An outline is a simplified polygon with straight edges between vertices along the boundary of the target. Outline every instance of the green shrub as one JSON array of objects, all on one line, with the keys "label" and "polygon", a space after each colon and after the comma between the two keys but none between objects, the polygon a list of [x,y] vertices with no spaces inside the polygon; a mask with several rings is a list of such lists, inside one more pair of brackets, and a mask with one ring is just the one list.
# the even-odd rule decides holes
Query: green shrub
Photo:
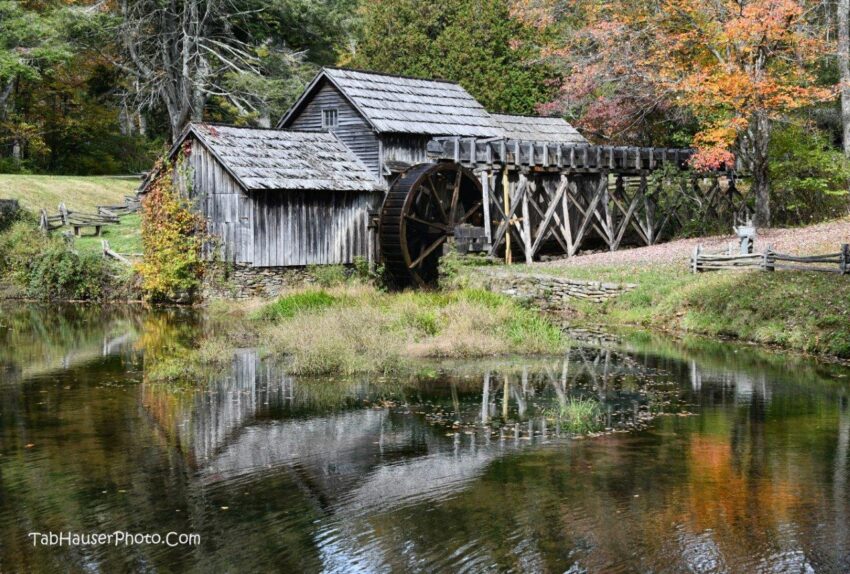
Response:
[{"label": "green shrub", "polygon": [[319,286],[327,288],[339,285],[345,282],[348,278],[348,274],[346,268],[342,265],[315,265],[308,267],[308,273],[314,278]]},{"label": "green shrub", "polygon": [[823,133],[814,128],[791,125],[777,129],[771,137],[769,166],[772,185],[771,195],[773,220],[776,224],[804,224],[845,215],[848,210],[848,183],[850,179],[850,164],[841,152],[832,147]]},{"label": "green shrub", "polygon": [[368,260],[364,257],[359,256],[354,258],[354,262],[353,266],[354,274],[360,281],[366,282],[375,279],[374,275],[370,270],[370,265]]},{"label": "green shrub", "polygon": [[0,275],[20,286],[28,297],[41,300],[64,299],[94,300],[104,298],[112,282],[111,266],[101,256],[93,254],[81,255],[70,248],[60,236],[46,234],[35,228],[31,222],[21,221],[14,224],[6,233],[0,234]]},{"label": "green shrub", "polygon": [[16,204],[12,203],[7,206],[7,204],[0,204],[0,233],[2,233],[9,229],[12,225],[18,221],[24,220],[29,221],[36,221],[33,215],[23,210]]}]

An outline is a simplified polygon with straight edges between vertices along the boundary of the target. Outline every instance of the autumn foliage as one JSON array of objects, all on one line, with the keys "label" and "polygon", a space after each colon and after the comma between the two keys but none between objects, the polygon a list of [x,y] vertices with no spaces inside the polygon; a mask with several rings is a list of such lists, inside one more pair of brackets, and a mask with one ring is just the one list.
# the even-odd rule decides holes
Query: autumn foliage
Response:
[{"label": "autumn foliage", "polygon": [[813,70],[834,50],[823,22],[815,20],[822,4],[809,0],[678,0],[619,0],[615,1],[579,0],[566,4],[555,0],[517,0],[513,11],[528,22],[550,31],[553,26],[560,27],[559,39],[548,47],[547,56],[558,64],[564,79],[556,99],[539,107],[541,112],[565,114],[598,140],[619,143],[693,145],[698,151],[692,165],[702,170],[730,166],[738,156],[751,165],[757,197],[768,219],[767,151],[772,123],[790,112],[835,97],[835,88],[818,84]]},{"label": "autumn foliage", "polygon": [[206,241],[205,223],[203,217],[191,209],[187,199],[179,192],[184,186],[176,185],[180,178],[188,179],[178,160],[178,166],[161,161],[154,170],[156,175],[142,201],[142,238],[145,258],[139,269],[146,298],[153,301],[168,301],[187,302],[194,297],[203,274],[202,250]]}]

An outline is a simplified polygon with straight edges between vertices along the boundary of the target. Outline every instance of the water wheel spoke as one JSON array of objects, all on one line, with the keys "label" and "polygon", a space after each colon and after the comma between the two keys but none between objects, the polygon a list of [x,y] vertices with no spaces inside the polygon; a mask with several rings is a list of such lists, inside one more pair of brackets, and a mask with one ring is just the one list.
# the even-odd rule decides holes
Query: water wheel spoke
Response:
[{"label": "water wheel spoke", "polygon": [[455,223],[455,218],[459,199],[460,195],[460,190],[462,178],[460,172],[456,172],[454,180],[450,209],[450,221]]},{"label": "water wheel spoke", "polygon": [[482,202],[478,201],[476,204],[464,213],[464,214],[457,222],[458,225],[466,221],[482,206]]},{"label": "water wheel spoke", "polygon": [[448,227],[446,224],[432,221],[427,221],[418,217],[414,215],[406,214],[404,217],[408,220],[425,226],[440,230],[446,232],[450,229]]},{"label": "water wheel spoke", "polygon": [[450,221],[436,187],[430,175],[426,178],[428,185],[423,187],[426,191],[430,202],[436,206],[444,223],[449,224]]},{"label": "water wheel spoke", "polygon": [[409,269],[413,269],[421,264],[426,258],[446,241],[447,237],[448,236],[442,235],[428,247],[428,248],[421,252],[419,256],[414,261],[409,264]]}]

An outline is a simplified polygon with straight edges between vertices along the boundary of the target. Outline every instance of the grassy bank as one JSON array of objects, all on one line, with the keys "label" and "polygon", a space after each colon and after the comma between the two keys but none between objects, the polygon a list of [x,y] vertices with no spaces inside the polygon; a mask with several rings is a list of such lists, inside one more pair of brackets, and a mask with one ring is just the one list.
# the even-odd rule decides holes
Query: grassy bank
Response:
[{"label": "grassy bank", "polygon": [[484,291],[467,289],[445,292],[419,292],[385,293],[369,285],[354,283],[329,288],[294,291],[270,303],[253,302],[219,303],[212,305],[209,311],[212,335],[203,339],[179,361],[167,362],[158,370],[158,378],[178,378],[191,374],[195,367],[230,362],[233,349],[242,346],[258,346],[265,355],[283,359],[288,370],[295,374],[312,374],[401,373],[411,368],[418,359],[468,358],[511,355],[536,355],[558,353],[566,348],[567,340],[558,327],[535,311],[523,307],[508,298]]},{"label": "grassy bank", "polygon": [[0,179],[0,199],[17,199],[24,208],[33,211],[43,208],[55,213],[60,203],[64,202],[70,210],[94,211],[97,205],[123,204],[124,196],[133,194],[140,184],[138,179],[124,179],[102,176],[57,176],[1,174]]},{"label": "grassy bank", "polygon": [[737,339],[763,344],[776,345],[804,352],[850,357],[850,278],[822,273],[780,271],[773,273],[756,271],[691,274],[683,264],[655,264],[636,267],[624,265],[563,268],[551,267],[535,267],[535,272],[544,272],[579,279],[634,283],[638,286],[635,290],[602,304],[576,302],[571,310],[577,320],[612,325],[634,325],[651,328]]},{"label": "grassy bank", "polygon": [[141,217],[138,213],[121,217],[118,224],[103,226],[101,236],[85,235],[74,239],[74,247],[82,253],[102,254],[102,240],[107,240],[111,249],[120,254],[136,255],[142,253],[143,248],[141,234]]}]

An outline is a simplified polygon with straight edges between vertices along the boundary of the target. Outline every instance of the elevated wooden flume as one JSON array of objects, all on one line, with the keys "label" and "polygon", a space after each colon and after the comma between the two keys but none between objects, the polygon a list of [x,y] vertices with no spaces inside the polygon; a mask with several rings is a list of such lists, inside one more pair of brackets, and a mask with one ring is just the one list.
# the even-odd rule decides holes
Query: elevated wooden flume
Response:
[{"label": "elevated wooden flume", "polygon": [[[653,245],[696,218],[709,217],[731,222],[748,211],[746,200],[737,187],[734,171],[696,172],[688,166],[694,150],[568,144],[552,142],[487,139],[434,138],[427,145],[428,156],[434,163],[446,165],[445,177],[438,166],[429,170],[431,177],[412,182],[403,175],[396,181],[412,199],[407,205],[418,205],[416,213],[408,213],[397,200],[391,211],[399,222],[391,232],[397,233],[403,222],[418,225],[428,237],[427,241],[418,240],[404,260],[416,280],[416,266],[450,235],[467,239],[472,235],[461,228],[479,220],[482,246],[491,255],[503,254],[510,263],[514,250],[522,253],[529,264],[543,253],[572,256],[589,247],[615,250],[625,243]],[[478,191],[470,195],[468,180],[474,181]],[[446,213],[463,214],[462,219],[447,217]],[[471,195],[481,199],[472,204]]]}]

